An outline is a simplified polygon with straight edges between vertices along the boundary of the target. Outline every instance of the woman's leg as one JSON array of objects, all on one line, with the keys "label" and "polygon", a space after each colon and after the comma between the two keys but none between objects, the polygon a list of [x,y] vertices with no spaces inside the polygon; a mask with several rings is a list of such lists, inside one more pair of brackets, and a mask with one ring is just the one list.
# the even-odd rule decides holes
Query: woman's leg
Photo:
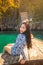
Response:
[{"label": "woman's leg", "polygon": [[5,51],[8,52],[10,55],[11,53],[11,47],[13,46],[5,46],[4,49],[4,53]]},{"label": "woman's leg", "polygon": [[15,44],[9,44],[4,47],[4,51],[7,51],[10,55],[11,53],[11,47]]}]

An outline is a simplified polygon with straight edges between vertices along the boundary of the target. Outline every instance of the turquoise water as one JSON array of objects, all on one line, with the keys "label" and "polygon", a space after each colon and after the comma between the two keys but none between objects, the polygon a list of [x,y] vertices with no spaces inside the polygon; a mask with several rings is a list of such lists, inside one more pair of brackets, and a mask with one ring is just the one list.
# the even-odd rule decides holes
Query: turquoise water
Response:
[{"label": "turquoise water", "polygon": [[[14,43],[18,34],[19,33],[16,32],[12,33],[0,33],[0,54],[3,50],[3,48],[6,44],[13,43]],[[32,33],[34,36],[35,37],[41,40],[43,40],[43,31],[32,31]]]},{"label": "turquoise water", "polygon": [[3,33],[1,34],[0,35],[0,54],[3,50],[3,48],[6,44],[13,43],[15,42],[17,35],[17,33],[14,33],[10,34],[12,33],[6,34],[8,33]]},{"label": "turquoise water", "polygon": [[35,37],[38,39],[43,41],[43,31],[32,31],[32,33],[34,36]]}]

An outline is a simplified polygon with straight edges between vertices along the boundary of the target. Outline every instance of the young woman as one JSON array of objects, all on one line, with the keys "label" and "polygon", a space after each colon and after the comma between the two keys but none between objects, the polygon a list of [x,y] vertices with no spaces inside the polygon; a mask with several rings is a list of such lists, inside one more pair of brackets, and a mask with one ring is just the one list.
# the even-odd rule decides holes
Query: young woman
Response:
[{"label": "young woman", "polygon": [[23,58],[20,62],[22,64],[24,64],[26,60],[26,58],[25,54],[23,50],[26,45],[27,45],[27,48],[31,47],[31,37],[29,24],[25,22],[23,22],[20,26],[20,31],[18,35],[15,43],[11,48],[11,55],[15,57],[16,60],[19,59],[20,54],[22,54]]}]

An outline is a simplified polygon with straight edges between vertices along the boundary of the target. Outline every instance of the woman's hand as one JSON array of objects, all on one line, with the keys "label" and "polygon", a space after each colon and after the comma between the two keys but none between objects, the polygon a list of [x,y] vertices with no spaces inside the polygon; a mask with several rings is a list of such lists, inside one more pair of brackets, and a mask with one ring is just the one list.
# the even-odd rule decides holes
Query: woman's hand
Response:
[{"label": "woman's hand", "polygon": [[25,64],[25,60],[23,58],[20,62],[21,64]]}]

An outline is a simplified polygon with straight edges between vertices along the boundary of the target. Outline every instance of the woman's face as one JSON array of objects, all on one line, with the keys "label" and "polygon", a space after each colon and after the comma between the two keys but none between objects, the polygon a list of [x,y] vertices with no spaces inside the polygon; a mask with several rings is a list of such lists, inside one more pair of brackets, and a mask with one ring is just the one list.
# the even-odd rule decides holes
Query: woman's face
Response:
[{"label": "woman's face", "polygon": [[26,31],[26,27],[25,24],[22,24],[20,28],[20,33],[24,33]]}]

